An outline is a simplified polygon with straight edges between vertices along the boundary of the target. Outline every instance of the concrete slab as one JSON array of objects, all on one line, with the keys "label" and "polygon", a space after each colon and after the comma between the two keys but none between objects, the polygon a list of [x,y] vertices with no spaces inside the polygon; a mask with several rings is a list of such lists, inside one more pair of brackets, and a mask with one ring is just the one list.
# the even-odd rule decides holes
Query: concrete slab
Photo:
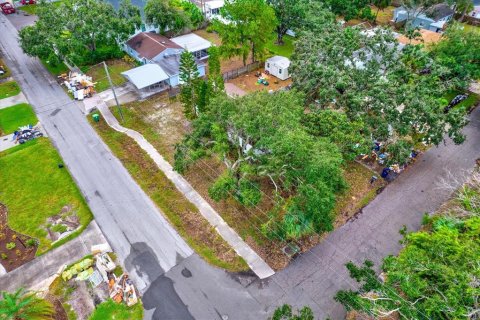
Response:
[{"label": "concrete slab", "polygon": [[27,99],[26,98],[22,92],[21,93],[15,96],[10,97],[2,99],[0,99],[0,109],[8,108],[9,107],[22,103],[28,103]]}]

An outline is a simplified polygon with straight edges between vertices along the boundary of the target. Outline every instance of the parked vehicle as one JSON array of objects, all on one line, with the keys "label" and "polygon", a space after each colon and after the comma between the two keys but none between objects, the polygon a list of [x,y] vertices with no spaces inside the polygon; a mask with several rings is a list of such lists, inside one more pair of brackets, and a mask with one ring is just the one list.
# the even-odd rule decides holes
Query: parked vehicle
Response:
[{"label": "parked vehicle", "polygon": [[31,5],[36,4],[36,0],[22,0],[19,2],[23,5]]},{"label": "parked vehicle", "polygon": [[0,7],[2,11],[5,15],[12,14],[16,12],[15,8],[13,7],[11,3],[7,2],[3,3],[0,3]]}]

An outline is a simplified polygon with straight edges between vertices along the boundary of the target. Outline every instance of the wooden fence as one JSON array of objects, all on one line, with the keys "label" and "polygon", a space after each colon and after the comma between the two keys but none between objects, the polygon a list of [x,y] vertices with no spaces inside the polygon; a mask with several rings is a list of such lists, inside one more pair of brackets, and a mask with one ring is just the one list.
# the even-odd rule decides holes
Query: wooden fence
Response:
[{"label": "wooden fence", "polygon": [[223,74],[223,77],[224,81],[228,81],[228,80],[236,78],[242,75],[260,68],[261,63],[257,61],[257,62],[249,64],[243,67],[239,68],[235,70],[229,71]]}]

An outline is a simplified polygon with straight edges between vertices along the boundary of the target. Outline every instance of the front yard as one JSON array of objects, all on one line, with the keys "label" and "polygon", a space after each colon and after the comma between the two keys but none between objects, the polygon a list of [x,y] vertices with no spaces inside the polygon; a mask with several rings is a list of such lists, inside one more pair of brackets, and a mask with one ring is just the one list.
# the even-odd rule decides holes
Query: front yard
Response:
[{"label": "front yard", "polygon": [[[122,59],[117,59],[113,60],[110,60],[106,62],[114,86],[119,86],[123,84],[127,81],[125,77],[121,75],[121,71],[122,72],[129,70],[135,67],[135,63],[127,62]],[[95,84],[96,82],[95,89],[97,92],[101,92],[107,90],[110,86],[104,67],[103,62],[92,67],[81,67],[82,71],[86,72],[87,75],[92,77]]]},{"label": "front yard", "polygon": [[83,198],[66,168],[59,168],[58,164],[63,163],[61,158],[48,139],[44,138],[39,138],[0,153],[0,168],[3,173],[9,173],[0,175],[0,200],[8,209],[8,224],[12,229],[23,233],[38,240],[39,244],[37,254],[41,254],[65,242],[79,234],[92,219],[92,215]]},{"label": "front yard", "polygon": [[[218,159],[214,157],[198,161],[183,175],[189,182],[212,206],[233,229],[274,269],[282,269],[288,264],[289,259],[282,251],[285,243],[269,240],[261,231],[263,225],[268,219],[268,212],[274,206],[273,186],[267,181],[262,181],[259,186],[265,194],[262,201],[256,207],[246,208],[231,198],[220,202],[213,201],[208,194],[208,189],[216,178],[225,170],[224,164]],[[175,146],[190,129],[190,125],[183,115],[183,110],[180,103],[163,95],[140,102],[133,102],[122,107],[125,117],[124,126],[142,133],[145,137],[169,162],[173,164]],[[383,181],[378,180],[371,186],[369,182],[374,172],[357,163],[349,163],[345,168],[345,178],[351,187],[343,194],[339,195],[335,212],[337,216],[335,227],[341,226],[371,200],[375,197],[377,190],[383,186]],[[125,136],[119,133],[114,133],[117,135],[115,144],[101,132],[103,138],[114,152],[124,163],[134,177],[139,181],[140,185],[155,186],[145,190],[155,199],[152,195],[162,183],[163,176],[156,173],[157,169],[145,167],[134,158],[143,153],[138,150],[138,146],[130,146],[131,142],[125,141]],[[306,251],[321,241],[321,237],[313,236],[298,241],[302,251]],[[191,232],[198,233],[203,233],[207,225],[196,224],[191,226]],[[116,151],[119,147],[130,150],[130,153]],[[97,130],[104,125],[98,123]],[[129,164],[132,160],[137,165]],[[141,161],[152,161],[147,158]],[[174,223],[178,231],[179,226]]]},{"label": "front yard", "polygon": [[23,103],[21,104],[15,105],[4,109],[0,109],[0,136],[12,133],[17,130],[19,126],[23,126],[31,124],[33,126],[38,122],[37,118],[31,106],[27,104]]}]

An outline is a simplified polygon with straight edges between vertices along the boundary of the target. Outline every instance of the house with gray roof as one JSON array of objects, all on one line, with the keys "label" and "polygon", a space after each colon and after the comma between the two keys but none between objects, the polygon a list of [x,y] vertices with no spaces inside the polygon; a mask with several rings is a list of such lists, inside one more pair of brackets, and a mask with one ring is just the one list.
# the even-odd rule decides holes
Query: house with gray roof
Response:
[{"label": "house with gray roof", "polygon": [[447,23],[453,18],[454,14],[454,10],[446,3],[441,3],[443,4],[438,4],[429,9],[424,12],[420,9],[416,10],[417,11],[410,10],[404,7],[399,7],[394,10],[393,22],[398,23],[407,22],[411,19],[411,24],[414,28],[418,27],[424,29],[436,32],[440,32],[445,29]]}]

